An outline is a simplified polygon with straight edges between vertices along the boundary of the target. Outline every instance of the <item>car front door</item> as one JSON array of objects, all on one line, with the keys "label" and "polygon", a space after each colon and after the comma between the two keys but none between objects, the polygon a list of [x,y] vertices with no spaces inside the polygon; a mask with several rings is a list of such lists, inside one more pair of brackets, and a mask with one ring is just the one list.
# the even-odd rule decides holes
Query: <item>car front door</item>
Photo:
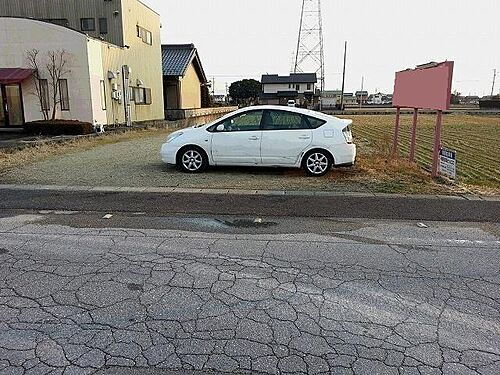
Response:
[{"label": "car front door", "polygon": [[300,156],[303,152],[312,142],[312,132],[305,117],[299,113],[279,110],[266,110],[263,115],[262,124],[262,131],[261,154],[263,165],[277,165],[282,166],[293,165],[297,163]]},{"label": "car front door", "polygon": [[260,150],[262,133],[261,128],[261,122],[263,114],[262,110],[251,110],[231,117],[215,125],[213,130],[211,148],[213,161],[218,165],[259,165],[261,162]]}]

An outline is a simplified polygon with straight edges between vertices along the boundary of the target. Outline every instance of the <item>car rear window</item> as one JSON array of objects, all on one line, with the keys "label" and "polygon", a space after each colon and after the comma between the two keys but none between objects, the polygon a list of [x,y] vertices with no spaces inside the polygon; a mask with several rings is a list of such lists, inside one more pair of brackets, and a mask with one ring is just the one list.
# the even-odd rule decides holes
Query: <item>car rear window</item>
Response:
[{"label": "car rear window", "polygon": [[316,129],[320,127],[326,123],[326,121],[312,117],[308,116],[306,116],[311,128],[314,129]]}]

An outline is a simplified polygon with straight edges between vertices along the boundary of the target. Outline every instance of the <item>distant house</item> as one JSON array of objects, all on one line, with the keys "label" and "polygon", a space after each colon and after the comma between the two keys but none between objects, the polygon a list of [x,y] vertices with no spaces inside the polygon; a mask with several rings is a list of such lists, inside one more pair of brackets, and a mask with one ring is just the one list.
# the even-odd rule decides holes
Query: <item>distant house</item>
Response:
[{"label": "distant house", "polygon": [[370,94],[366,103],[369,105],[388,105],[392,104],[392,96],[385,94],[379,92],[371,95]]},{"label": "distant house", "polygon": [[366,104],[368,100],[369,93],[366,91],[358,91],[355,93],[356,99],[358,104]]},{"label": "distant house", "polygon": [[358,102],[356,96],[352,93],[344,93],[344,106],[354,106],[358,104]]},{"label": "distant house", "polygon": [[298,105],[311,107],[317,104],[319,96],[315,95],[316,91],[317,79],[316,73],[293,73],[288,76],[270,75],[263,75],[261,80],[262,88],[262,92],[260,96],[260,100],[261,104],[285,105],[290,100],[295,100]]},{"label": "distant house", "polygon": [[216,94],[212,95],[213,102],[216,104],[225,104],[226,102],[226,95],[222,94]]},{"label": "distant house", "polygon": [[469,105],[479,105],[480,97],[478,96],[464,96],[466,97],[462,97],[460,101],[460,104]]},{"label": "distant house", "polygon": [[197,50],[193,44],[170,44],[166,45],[162,45],[162,57],[165,110],[190,109],[197,109],[202,107],[202,86],[207,85],[207,79],[202,66]]},{"label": "distant house", "polygon": [[326,90],[321,92],[321,97],[322,107],[325,109],[331,109],[336,107],[336,106],[340,104],[342,95],[342,91],[340,90]]},{"label": "distant house", "polygon": [[479,105],[481,109],[487,109],[500,110],[500,95],[496,95],[494,96],[486,96],[480,99],[479,101]]}]

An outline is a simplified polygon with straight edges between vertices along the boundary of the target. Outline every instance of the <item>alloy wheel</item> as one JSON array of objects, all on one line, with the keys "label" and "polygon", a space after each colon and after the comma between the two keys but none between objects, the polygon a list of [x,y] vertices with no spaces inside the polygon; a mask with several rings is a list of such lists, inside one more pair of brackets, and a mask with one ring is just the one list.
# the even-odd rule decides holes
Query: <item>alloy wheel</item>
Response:
[{"label": "alloy wheel", "polygon": [[306,161],[306,167],[308,171],[313,175],[321,175],[327,172],[329,165],[329,161],[326,155],[322,153],[316,152],[318,153],[313,153],[309,155]]},{"label": "alloy wheel", "polygon": [[183,166],[187,171],[194,172],[198,171],[202,168],[203,164],[203,158],[200,152],[199,152],[195,150],[187,150],[182,156],[182,162]]}]

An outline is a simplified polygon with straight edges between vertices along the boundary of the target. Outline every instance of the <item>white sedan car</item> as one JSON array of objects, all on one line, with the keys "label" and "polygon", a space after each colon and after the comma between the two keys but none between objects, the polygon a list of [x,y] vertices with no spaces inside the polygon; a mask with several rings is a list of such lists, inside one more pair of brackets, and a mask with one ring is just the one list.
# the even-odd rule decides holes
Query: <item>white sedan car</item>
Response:
[{"label": "white sedan car", "polygon": [[168,164],[175,164],[186,173],[198,173],[203,171],[209,166],[258,166],[303,168],[310,176],[323,176],[334,166],[352,166],[356,159],[356,146],[353,142],[350,126],[353,120],[344,120],[321,113],[298,108],[275,106],[255,106],[238,110],[208,124],[181,130],[171,133],[161,148],[161,159]]}]

